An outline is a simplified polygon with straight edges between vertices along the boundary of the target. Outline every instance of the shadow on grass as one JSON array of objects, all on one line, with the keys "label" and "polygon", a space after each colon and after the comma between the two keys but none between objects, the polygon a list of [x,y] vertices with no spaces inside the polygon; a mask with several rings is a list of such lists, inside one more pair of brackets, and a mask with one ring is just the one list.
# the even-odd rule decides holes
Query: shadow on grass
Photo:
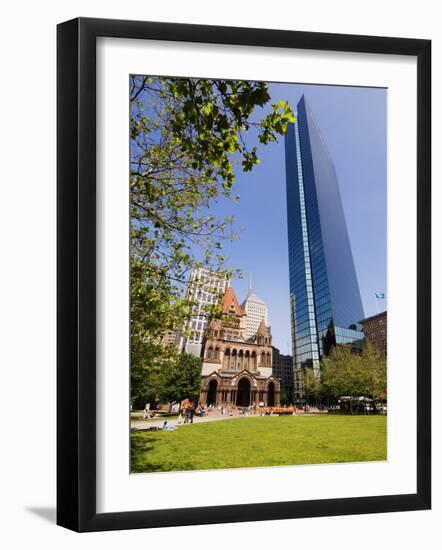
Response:
[{"label": "shadow on grass", "polygon": [[150,451],[154,449],[153,443],[156,438],[152,436],[148,435],[141,437],[137,433],[136,436],[133,432],[131,439],[131,452],[133,456],[136,452]]},{"label": "shadow on grass", "polygon": [[170,461],[157,463],[149,461],[149,455],[154,449],[156,442],[160,443],[159,438],[159,432],[154,432],[151,434],[144,432],[132,432],[131,439],[131,464],[130,471],[132,474],[141,473],[166,472],[177,471],[186,471],[195,469],[195,465],[191,462],[183,462],[181,457],[179,463],[174,462],[172,455]]},{"label": "shadow on grass", "polygon": [[174,463],[169,464],[161,463],[155,463],[139,461],[134,461],[136,462],[132,463],[130,473],[133,474],[147,473],[164,472],[192,471],[196,469],[194,463],[180,463],[179,465]]},{"label": "shadow on grass", "polygon": [[157,435],[147,433],[143,430],[143,436],[139,433],[133,432],[131,438],[131,473],[155,472],[160,471],[164,471],[164,465],[156,464],[151,464],[145,454],[148,453],[154,449],[154,444],[158,439]]}]

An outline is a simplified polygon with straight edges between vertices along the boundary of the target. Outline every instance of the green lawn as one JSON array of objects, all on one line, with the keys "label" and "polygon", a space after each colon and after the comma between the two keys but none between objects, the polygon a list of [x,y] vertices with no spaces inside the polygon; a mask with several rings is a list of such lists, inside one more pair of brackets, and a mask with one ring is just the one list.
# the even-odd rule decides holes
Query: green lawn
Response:
[{"label": "green lawn", "polygon": [[131,431],[131,469],[132,473],[149,472],[272,466],[386,460],[386,416],[338,416],[276,417],[251,417],[183,426],[179,426],[175,431],[165,432]]}]

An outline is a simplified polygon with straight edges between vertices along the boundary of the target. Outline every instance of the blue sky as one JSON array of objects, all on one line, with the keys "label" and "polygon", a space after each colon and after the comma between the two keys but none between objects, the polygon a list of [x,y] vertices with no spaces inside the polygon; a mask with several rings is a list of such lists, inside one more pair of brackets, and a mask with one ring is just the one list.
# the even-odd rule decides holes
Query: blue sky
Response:
[{"label": "blue sky", "polygon": [[[272,103],[280,99],[288,100],[294,109],[303,93],[312,109],[335,164],[361,295],[366,317],[377,312],[375,292],[386,292],[386,121],[387,93],[386,89],[287,84],[270,84]],[[245,298],[249,282],[249,274],[253,272],[253,289],[268,305],[274,345],[284,353],[291,353],[286,205],[284,141],[262,147],[251,134],[247,139],[250,146],[257,145],[261,163],[248,174],[238,170],[236,187],[240,198],[238,204],[223,202],[216,209],[224,215],[234,215],[236,227],[244,226],[237,241],[225,244],[224,253],[228,258],[227,266],[244,270],[244,279],[232,281],[240,303]],[[384,310],[385,303],[378,306]]]}]

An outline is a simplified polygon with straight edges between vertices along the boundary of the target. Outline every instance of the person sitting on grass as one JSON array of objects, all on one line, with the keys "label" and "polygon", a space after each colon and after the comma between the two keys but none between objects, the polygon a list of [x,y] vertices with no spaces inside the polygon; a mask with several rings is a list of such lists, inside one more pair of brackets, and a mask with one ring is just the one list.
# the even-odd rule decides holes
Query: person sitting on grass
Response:
[{"label": "person sitting on grass", "polygon": [[176,429],[175,427],[168,425],[167,421],[165,421],[163,425],[162,429],[166,431],[171,431]]}]

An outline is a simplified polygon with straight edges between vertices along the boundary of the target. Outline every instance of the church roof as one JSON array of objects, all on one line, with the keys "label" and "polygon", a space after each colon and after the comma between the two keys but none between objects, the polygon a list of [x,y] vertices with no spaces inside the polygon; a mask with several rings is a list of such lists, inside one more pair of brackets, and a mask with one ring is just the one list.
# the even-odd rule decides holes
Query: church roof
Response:
[{"label": "church roof", "polygon": [[233,314],[237,316],[244,316],[246,313],[239,304],[233,289],[232,287],[228,287],[226,290],[221,303],[221,308],[223,312],[229,314]]}]

